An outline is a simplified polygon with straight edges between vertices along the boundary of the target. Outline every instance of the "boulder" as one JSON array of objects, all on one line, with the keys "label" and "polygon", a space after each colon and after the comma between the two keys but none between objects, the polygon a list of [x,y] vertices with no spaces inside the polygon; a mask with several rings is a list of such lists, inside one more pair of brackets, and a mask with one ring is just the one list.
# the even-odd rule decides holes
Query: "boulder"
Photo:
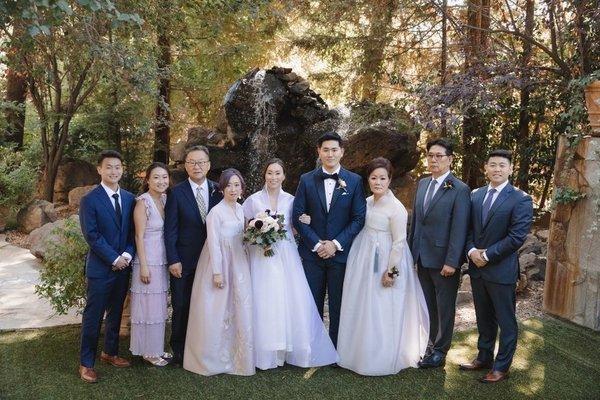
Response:
[{"label": "boulder", "polygon": [[96,166],[82,160],[68,159],[60,165],[58,170],[54,188],[54,201],[58,203],[68,203],[68,195],[71,190],[78,187],[86,186],[100,183],[100,178],[97,172]]},{"label": "boulder", "polygon": [[419,160],[419,152],[417,146],[417,142],[418,138],[411,132],[401,132],[391,121],[383,121],[359,129],[349,136],[344,155],[344,164],[347,168],[365,176],[368,163],[373,159],[377,157],[384,157],[391,161],[395,172],[399,176],[410,171],[416,166]]},{"label": "boulder", "polygon": [[79,207],[79,205],[83,196],[88,193],[92,190],[98,186],[96,185],[91,185],[85,186],[75,188],[69,191],[68,196],[68,203],[70,207]]},{"label": "boulder", "polygon": [[531,233],[527,235],[527,237],[524,243],[518,251],[519,254],[523,254],[532,253],[539,255],[543,253],[543,250],[546,244],[542,243],[535,234]]},{"label": "boulder", "polygon": [[522,254],[519,258],[519,266],[520,264],[521,271],[525,271],[535,266],[536,265],[537,255],[533,253],[524,253],[526,254]]},{"label": "boulder", "polygon": [[68,220],[72,220],[79,226],[79,215],[73,215],[67,219],[62,219],[55,222],[49,223],[41,227],[34,230],[30,233],[28,238],[30,246],[30,252],[36,257],[44,259],[49,244],[53,243],[55,244],[60,241],[60,237],[53,232],[57,228],[62,228]]},{"label": "boulder", "polygon": [[538,230],[535,234],[539,239],[545,242],[547,242],[549,238],[549,230],[547,229],[543,229],[545,230]]},{"label": "boulder", "polygon": [[20,210],[17,215],[17,221],[18,227],[21,232],[28,233],[48,223],[56,221],[58,218],[53,204],[45,200],[34,200]]}]

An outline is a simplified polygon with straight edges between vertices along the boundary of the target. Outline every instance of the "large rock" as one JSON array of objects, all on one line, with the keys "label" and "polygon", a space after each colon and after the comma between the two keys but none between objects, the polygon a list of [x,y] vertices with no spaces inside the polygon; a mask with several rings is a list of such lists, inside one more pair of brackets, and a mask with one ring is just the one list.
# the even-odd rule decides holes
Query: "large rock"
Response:
[{"label": "large rock", "polygon": [[100,178],[97,172],[96,166],[82,160],[67,159],[60,165],[58,170],[54,188],[54,202],[61,203],[68,203],[68,195],[71,190],[77,187],[92,185],[100,183]]},{"label": "large rock", "polygon": [[412,170],[417,165],[419,158],[417,143],[418,138],[411,132],[402,132],[397,129],[391,121],[382,121],[366,127],[358,129],[356,132],[352,133],[348,140],[344,157],[344,163],[347,168],[359,173],[364,176],[366,173],[368,163],[373,159],[377,157],[384,157],[391,161],[397,175],[401,175]]},{"label": "large rock", "polygon": [[36,257],[43,259],[48,249],[49,244],[57,244],[60,240],[60,236],[55,233],[55,229],[61,229],[69,219],[79,225],[79,215],[73,215],[67,219],[62,219],[55,222],[46,224],[43,226],[34,230],[30,233],[28,238],[30,246],[30,252]]},{"label": "large rock", "polygon": [[21,232],[28,233],[48,223],[56,221],[58,218],[53,204],[45,200],[34,200],[19,211],[17,215],[17,221],[18,227]]},{"label": "large rock", "polygon": [[83,196],[93,190],[98,185],[90,185],[88,186],[78,187],[71,190],[68,194],[68,202],[69,206],[74,207],[79,207],[79,205]]}]

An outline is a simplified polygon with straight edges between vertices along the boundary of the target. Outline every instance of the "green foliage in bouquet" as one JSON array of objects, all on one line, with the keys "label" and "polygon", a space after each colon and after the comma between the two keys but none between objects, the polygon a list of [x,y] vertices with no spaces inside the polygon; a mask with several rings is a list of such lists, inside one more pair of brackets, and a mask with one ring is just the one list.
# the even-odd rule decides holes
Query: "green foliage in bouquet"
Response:
[{"label": "green foliage in bouquet", "polygon": [[56,241],[49,244],[44,261],[44,268],[41,272],[40,277],[41,282],[35,289],[37,294],[48,299],[57,314],[66,314],[71,308],[75,308],[79,314],[85,305],[85,282],[84,271],[85,257],[88,250],[88,246],[81,232],[79,224],[74,219],[67,219],[63,228],[55,228],[50,237],[57,237]]},{"label": "green foliage in bouquet", "polygon": [[243,236],[243,241],[252,245],[260,246],[264,251],[264,257],[271,257],[275,254],[273,250],[272,245],[278,241],[286,239],[287,230],[284,227],[284,215],[270,215],[267,209],[267,211],[259,213],[255,218],[250,220]]}]

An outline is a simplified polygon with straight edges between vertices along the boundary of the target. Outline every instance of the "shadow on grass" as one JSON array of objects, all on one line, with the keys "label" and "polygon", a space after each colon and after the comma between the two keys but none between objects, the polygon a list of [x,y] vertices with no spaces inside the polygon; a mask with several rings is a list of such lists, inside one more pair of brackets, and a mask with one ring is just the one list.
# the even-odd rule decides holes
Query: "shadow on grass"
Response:
[{"label": "shadow on grass", "polygon": [[[304,379],[305,369],[287,366],[275,370],[259,371],[252,377],[229,376],[201,377],[179,368],[169,367],[158,369],[143,363],[140,358],[133,358],[133,367],[120,370],[98,363],[97,369],[101,377],[100,383],[93,385],[83,384],[77,375],[79,326],[72,326],[0,333],[0,399],[7,399],[188,399],[234,398],[253,399],[371,399],[375,398],[406,399],[520,399],[525,398],[564,399],[600,399],[600,335],[592,331],[550,318],[539,320],[528,320],[521,324],[519,345],[509,380],[495,385],[484,385],[475,380],[481,376],[481,372],[466,373],[458,370],[457,364],[472,359],[476,353],[476,331],[457,333],[444,370],[426,370],[407,369],[394,376],[378,377],[363,377],[346,370],[328,367],[320,368],[308,379]],[[128,340],[121,342],[121,354],[127,354]]]}]

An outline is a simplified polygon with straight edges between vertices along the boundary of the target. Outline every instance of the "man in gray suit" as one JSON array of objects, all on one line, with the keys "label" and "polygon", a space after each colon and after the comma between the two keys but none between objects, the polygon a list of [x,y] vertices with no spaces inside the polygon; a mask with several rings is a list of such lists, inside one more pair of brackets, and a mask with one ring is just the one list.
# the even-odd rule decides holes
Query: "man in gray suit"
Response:
[{"label": "man in gray suit", "polygon": [[419,368],[434,368],[444,366],[446,354],[450,348],[454,325],[456,297],[460,281],[460,268],[465,259],[464,252],[469,219],[470,201],[470,191],[468,186],[458,179],[450,172],[453,156],[453,145],[448,139],[437,139],[427,143],[427,166],[432,175],[419,181],[414,203],[411,227],[410,246],[413,257],[418,269],[418,274],[429,312],[430,326],[429,345],[425,356],[419,363]]}]

